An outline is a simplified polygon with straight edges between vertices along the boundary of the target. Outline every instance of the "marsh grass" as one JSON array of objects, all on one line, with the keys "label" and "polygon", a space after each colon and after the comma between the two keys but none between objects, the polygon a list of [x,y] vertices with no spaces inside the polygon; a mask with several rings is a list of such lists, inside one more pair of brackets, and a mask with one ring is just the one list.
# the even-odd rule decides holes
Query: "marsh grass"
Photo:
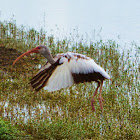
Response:
[{"label": "marsh grass", "polygon": [[140,103],[139,99],[140,87],[139,75],[140,69],[140,63],[139,59],[140,53],[140,47],[135,44],[132,44],[133,55],[129,50],[124,49],[121,53],[119,49],[121,47],[114,40],[90,42],[90,46],[80,40],[75,42],[71,39],[63,39],[55,40],[53,36],[47,36],[43,28],[39,33],[34,29],[27,29],[23,26],[17,27],[15,22],[5,22],[0,22],[0,48],[5,47],[5,52],[7,52],[9,48],[15,49],[10,52],[17,51],[22,53],[40,44],[46,44],[51,50],[53,55],[62,52],[72,51],[84,54],[92,58],[108,72],[111,77],[112,81],[105,81],[103,89],[104,105],[104,109],[103,114],[100,110],[98,99],[98,94],[95,102],[96,112],[92,112],[90,104],[91,98],[96,87],[96,83],[83,83],[78,85],[74,85],[69,88],[54,92],[49,92],[42,90],[37,93],[31,89],[29,82],[33,75],[35,75],[38,70],[38,64],[45,65],[44,58],[38,55],[29,56],[24,58],[14,66],[12,66],[12,62],[17,57],[15,53],[11,56],[5,54],[5,57],[9,63],[6,63],[4,57],[1,57],[0,66],[0,115],[4,120],[8,120],[19,129],[32,136],[28,139],[103,139],[139,139],[140,135],[140,111],[139,113]]}]

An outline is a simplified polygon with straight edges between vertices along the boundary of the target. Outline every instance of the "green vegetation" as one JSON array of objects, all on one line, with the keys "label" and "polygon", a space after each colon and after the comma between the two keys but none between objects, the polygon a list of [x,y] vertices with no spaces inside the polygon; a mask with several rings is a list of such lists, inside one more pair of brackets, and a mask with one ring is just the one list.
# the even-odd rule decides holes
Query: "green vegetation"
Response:
[{"label": "green vegetation", "polygon": [[[0,115],[4,120],[0,120],[0,125],[4,123],[5,120],[10,120],[11,125],[7,124],[0,128],[0,139],[3,135],[3,130],[8,133],[8,137],[3,137],[6,139],[19,139],[19,134],[21,133],[25,136],[29,137],[20,137],[20,139],[32,139],[36,140],[43,139],[93,139],[97,140],[100,139],[111,139],[115,140],[122,139],[131,140],[133,139],[138,140],[140,136],[140,110],[139,112],[140,104],[139,96],[140,90],[140,62],[139,58],[140,54],[140,47],[133,43],[131,50],[124,49],[123,51],[120,51],[120,46],[114,40],[90,42],[89,46],[82,38],[77,41],[73,40],[74,35],[69,39],[56,39],[52,36],[46,36],[46,32],[42,29],[39,33],[34,29],[27,29],[23,26],[17,28],[15,21],[10,22],[1,22],[0,25]],[[30,88],[29,81],[36,73],[39,69],[39,64],[44,65],[46,60],[42,56],[35,54],[31,56],[25,57],[21,60],[17,62],[15,66],[12,66],[12,63],[17,56],[26,51],[38,45],[39,44],[44,44],[48,46],[54,55],[61,52],[73,51],[84,54],[92,58],[107,71],[112,78],[112,81],[106,80],[103,87],[104,107],[103,114],[100,110],[100,108],[97,95],[95,106],[97,112],[92,112],[90,102],[94,91],[97,85],[96,84],[86,83],[75,85],[69,88],[54,92],[49,92],[42,90],[37,93]]]},{"label": "green vegetation", "polygon": [[8,122],[1,119],[3,118],[0,118],[0,139],[3,140],[10,140],[17,139],[22,140],[24,138],[28,138],[26,139],[31,138],[30,136],[26,135],[25,136],[25,132],[21,131],[17,128],[16,127],[11,125],[10,122]]}]

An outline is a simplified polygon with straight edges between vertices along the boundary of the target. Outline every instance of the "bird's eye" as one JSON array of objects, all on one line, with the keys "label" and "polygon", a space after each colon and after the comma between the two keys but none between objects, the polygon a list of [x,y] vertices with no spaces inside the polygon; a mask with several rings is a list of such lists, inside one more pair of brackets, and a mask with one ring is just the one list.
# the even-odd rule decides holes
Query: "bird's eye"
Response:
[{"label": "bird's eye", "polygon": [[38,45],[37,49],[41,49],[40,45],[39,47]]}]

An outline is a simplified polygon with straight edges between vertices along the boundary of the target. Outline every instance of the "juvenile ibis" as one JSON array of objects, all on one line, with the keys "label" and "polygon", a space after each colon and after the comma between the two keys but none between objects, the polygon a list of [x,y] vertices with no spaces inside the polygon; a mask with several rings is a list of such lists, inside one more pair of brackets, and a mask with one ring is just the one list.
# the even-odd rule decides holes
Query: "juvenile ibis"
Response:
[{"label": "juvenile ibis", "polygon": [[75,83],[75,84],[94,81],[98,83],[97,87],[95,91],[91,100],[91,105],[93,112],[95,109],[94,105],[95,99],[95,95],[96,95],[99,88],[100,86],[99,95],[99,101],[101,109],[102,111],[103,109],[103,102],[102,93],[103,81],[106,79],[110,79],[110,76],[106,73],[104,69],[95,63],[93,59],[82,54],[81,54],[70,52],[59,54],[55,57],[53,58],[49,50],[46,46],[42,45],[41,45],[28,51],[17,58],[13,63],[13,65],[22,57],[31,53],[38,53],[44,56],[48,61],[46,65],[32,78],[30,82],[32,87],[37,91],[38,91],[43,88],[49,91],[49,92],[59,90],[62,88],[65,88],[71,86]]}]

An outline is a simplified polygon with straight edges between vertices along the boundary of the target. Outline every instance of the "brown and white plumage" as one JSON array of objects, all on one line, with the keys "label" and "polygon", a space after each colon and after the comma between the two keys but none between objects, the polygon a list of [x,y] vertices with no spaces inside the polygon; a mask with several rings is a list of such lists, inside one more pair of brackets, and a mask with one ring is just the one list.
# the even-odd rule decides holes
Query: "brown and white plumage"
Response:
[{"label": "brown and white plumage", "polygon": [[32,53],[39,53],[41,54],[48,59],[48,61],[47,65],[42,68],[31,80],[31,86],[37,91],[38,91],[43,88],[46,90],[50,91],[48,92],[59,90],[62,88],[65,88],[71,86],[75,83],[77,84],[79,83],[95,81],[99,84],[98,85],[91,101],[92,110],[96,110],[94,108],[94,97],[97,93],[98,88],[100,87],[100,93],[99,98],[101,109],[103,108],[102,102],[103,100],[101,95],[103,82],[106,79],[110,79],[110,76],[106,73],[104,69],[95,63],[94,60],[84,55],[76,53],[70,52],[59,54],[54,58],[53,59],[47,47],[41,45],[27,52],[20,56],[15,60],[13,64],[15,64],[19,59],[25,55]]}]

